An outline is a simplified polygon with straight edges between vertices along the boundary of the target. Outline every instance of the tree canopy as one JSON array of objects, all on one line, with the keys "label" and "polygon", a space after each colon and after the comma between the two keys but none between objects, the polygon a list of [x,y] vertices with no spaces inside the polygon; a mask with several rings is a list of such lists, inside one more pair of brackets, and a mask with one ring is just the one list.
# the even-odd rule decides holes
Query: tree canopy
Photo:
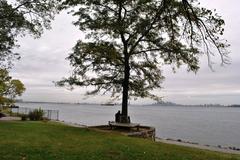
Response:
[{"label": "tree canopy", "polygon": [[65,9],[72,8],[72,14],[79,19],[73,23],[87,34],[86,39],[79,40],[68,57],[73,68],[73,72],[71,76],[60,81],[58,85],[83,86],[95,86],[94,90],[87,94],[91,94],[111,92],[113,97],[117,97],[122,95],[122,114],[125,115],[125,122],[128,113],[127,108],[129,96],[146,98],[144,97],[149,97],[158,100],[158,96],[151,93],[153,89],[161,87],[161,83],[164,78],[161,71],[161,66],[165,64],[171,65],[174,69],[184,65],[188,66],[188,71],[196,72],[199,68],[199,57],[204,54],[207,55],[210,66],[211,64],[211,57],[217,53],[220,55],[223,64],[228,63],[228,52],[226,49],[229,45],[221,36],[224,31],[224,21],[214,10],[210,10],[200,6],[198,0],[94,0],[66,0],[61,4],[61,9]]},{"label": "tree canopy", "polygon": [[43,32],[44,28],[49,29],[50,27],[50,21],[54,18],[54,14],[58,12],[56,8],[58,4],[58,0],[17,0],[13,1],[1,0],[0,3],[0,68],[10,68],[14,59],[18,59],[20,58],[19,54],[14,52],[13,49],[18,46],[17,41],[17,36],[23,36],[27,33],[32,35],[35,37],[39,37]]},{"label": "tree canopy", "polygon": [[11,75],[10,77],[8,71],[5,69],[0,69],[0,105],[9,104],[13,103],[15,98],[18,96],[21,96],[24,91],[26,90],[23,83],[19,80],[15,79],[12,79]]}]

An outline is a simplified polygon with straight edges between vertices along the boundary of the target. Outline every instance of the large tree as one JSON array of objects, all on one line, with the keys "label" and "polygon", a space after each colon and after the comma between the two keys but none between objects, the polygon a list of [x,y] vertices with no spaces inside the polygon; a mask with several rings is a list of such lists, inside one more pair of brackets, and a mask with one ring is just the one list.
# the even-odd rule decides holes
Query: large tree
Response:
[{"label": "large tree", "polygon": [[224,20],[214,11],[201,7],[197,0],[65,0],[62,4],[62,9],[73,8],[72,14],[79,19],[73,23],[86,33],[86,39],[78,41],[68,58],[74,68],[71,76],[60,81],[58,85],[83,86],[95,86],[94,90],[87,94],[91,94],[111,92],[113,97],[122,95],[122,111],[120,121],[124,123],[129,123],[128,112],[128,101],[129,97],[139,97],[143,98],[148,97],[158,100],[157,96],[152,94],[150,91],[160,86],[163,76],[160,69],[162,65],[167,64],[171,65],[174,69],[186,64],[189,71],[196,72],[199,68],[199,56],[206,53],[210,65],[211,63],[211,56],[218,52],[220,56],[223,64],[227,62],[227,57],[228,53],[226,49],[229,45],[220,37],[223,33]]},{"label": "large tree", "polygon": [[8,71],[5,69],[0,69],[0,106],[3,105],[10,104],[14,103],[14,99],[18,96],[21,96],[24,91],[26,90],[23,83],[19,80],[15,79],[12,79],[11,75],[10,77]]},{"label": "large tree", "polygon": [[18,36],[23,36],[27,33],[32,35],[35,37],[39,37],[43,32],[44,28],[49,29],[50,27],[50,21],[54,18],[54,14],[58,12],[56,8],[58,4],[58,0],[15,0],[11,1],[7,0],[1,0],[0,3],[0,68],[7,68],[11,67],[13,59],[20,58],[19,54],[14,52],[13,49],[18,46],[17,41]]}]

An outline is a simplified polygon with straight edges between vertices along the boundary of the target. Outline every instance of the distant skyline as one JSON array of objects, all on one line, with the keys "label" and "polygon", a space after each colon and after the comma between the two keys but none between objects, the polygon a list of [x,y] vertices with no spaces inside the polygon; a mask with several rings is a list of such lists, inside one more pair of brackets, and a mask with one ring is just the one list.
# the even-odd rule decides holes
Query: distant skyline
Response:
[{"label": "distant skyline", "polygon": [[[103,103],[108,102],[109,96],[95,96],[87,99],[84,95],[86,88],[78,88],[72,91],[69,91],[63,88],[55,87],[53,81],[58,81],[63,77],[67,77],[71,72],[71,68],[68,61],[64,60],[71,51],[71,49],[79,39],[84,38],[84,35],[74,26],[70,23],[74,20],[71,15],[67,15],[65,12],[56,16],[55,20],[52,24],[52,30],[46,31],[40,39],[34,39],[28,36],[19,39],[20,48],[15,50],[21,54],[21,60],[16,62],[15,65],[11,71],[12,76],[21,80],[25,85],[27,89],[21,98],[26,101],[39,101],[85,103],[83,102]],[[210,9],[216,9],[218,13],[222,16],[226,24],[224,37],[228,40],[231,45],[230,50],[231,65],[221,67],[219,58],[216,57],[213,67],[215,71],[211,71],[207,64],[207,57],[205,56],[201,57],[201,68],[197,74],[190,72],[188,73],[184,67],[177,70],[177,73],[173,73],[170,67],[166,66],[162,68],[165,79],[162,84],[163,89],[157,89],[153,92],[163,97],[163,101],[169,101],[182,104],[222,104],[226,105],[231,104],[240,104],[240,76],[239,72],[240,66],[240,55],[238,52],[240,49],[239,41],[240,33],[240,11],[239,9],[240,1],[232,0],[225,1],[217,0],[200,0],[200,4]],[[151,103],[152,101],[148,99],[140,100],[134,103]]]}]

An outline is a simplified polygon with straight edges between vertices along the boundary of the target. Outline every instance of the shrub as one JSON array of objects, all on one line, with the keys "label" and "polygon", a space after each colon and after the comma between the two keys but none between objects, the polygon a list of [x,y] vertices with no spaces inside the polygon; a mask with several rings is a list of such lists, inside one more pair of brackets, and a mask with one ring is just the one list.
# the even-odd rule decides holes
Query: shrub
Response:
[{"label": "shrub", "polygon": [[5,114],[0,112],[0,118],[7,116]]},{"label": "shrub", "polygon": [[35,121],[43,120],[44,112],[40,107],[39,109],[35,109],[32,111],[30,111],[28,116],[30,120]]},{"label": "shrub", "polygon": [[22,121],[26,121],[28,119],[28,115],[24,114],[20,114],[21,119]]}]

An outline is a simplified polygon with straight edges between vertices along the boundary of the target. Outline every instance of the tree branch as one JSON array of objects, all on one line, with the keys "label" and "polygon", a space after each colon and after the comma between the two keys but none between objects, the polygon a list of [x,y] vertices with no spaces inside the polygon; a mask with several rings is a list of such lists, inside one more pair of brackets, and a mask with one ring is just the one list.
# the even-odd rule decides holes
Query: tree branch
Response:
[{"label": "tree branch", "polygon": [[150,23],[149,28],[142,33],[142,34],[131,48],[129,52],[130,56],[134,51],[135,49],[144,37],[150,32],[154,25],[157,21],[159,17],[159,15],[161,15],[163,11],[164,13],[165,7],[165,0],[163,0],[162,3],[162,5],[160,6],[158,11],[155,15],[152,22]]}]

